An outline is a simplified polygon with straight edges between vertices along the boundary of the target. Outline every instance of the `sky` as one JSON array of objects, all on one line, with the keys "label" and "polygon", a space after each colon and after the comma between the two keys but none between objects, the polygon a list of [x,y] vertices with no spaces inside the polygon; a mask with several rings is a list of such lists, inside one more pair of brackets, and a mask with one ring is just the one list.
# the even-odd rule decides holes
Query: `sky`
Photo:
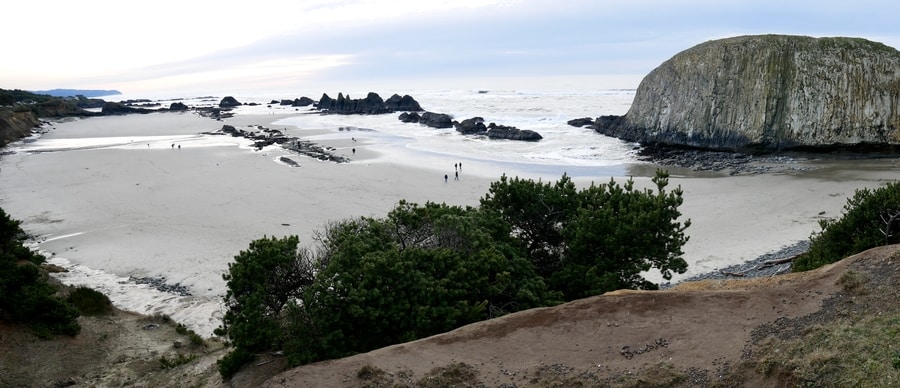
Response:
[{"label": "sky", "polygon": [[642,78],[661,63],[681,51],[710,40],[749,34],[777,34],[861,37],[900,49],[900,2],[893,0],[872,1],[708,0],[282,0],[253,1],[157,0],[143,2],[46,0],[6,3],[0,33],[4,38],[0,63],[0,89],[38,90],[59,88],[119,90],[129,95],[161,95],[279,93],[314,96],[346,90],[373,90],[377,87],[393,90],[474,88],[508,88],[609,89],[636,88]]}]

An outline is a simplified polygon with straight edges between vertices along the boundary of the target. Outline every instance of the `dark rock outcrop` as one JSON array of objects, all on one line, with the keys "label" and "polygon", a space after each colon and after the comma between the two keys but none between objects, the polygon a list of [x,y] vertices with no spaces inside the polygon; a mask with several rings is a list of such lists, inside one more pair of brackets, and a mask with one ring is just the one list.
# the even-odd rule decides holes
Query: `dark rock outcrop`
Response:
[{"label": "dark rock outcrop", "polygon": [[567,124],[571,126],[580,127],[593,126],[595,121],[591,118],[587,117],[584,118],[582,118],[572,119],[568,121],[567,120]]},{"label": "dark rock outcrop", "polygon": [[243,105],[233,97],[231,96],[226,96],[220,101],[219,106],[219,107],[224,108],[231,108]]},{"label": "dark rock outcrop", "polygon": [[595,124],[596,130],[604,134],[644,144],[669,145],[721,150],[753,150],[772,151],[792,149],[813,150],[877,145],[884,146],[900,146],[900,61],[900,51],[882,44],[858,38],[815,38],[799,36],[766,35],[737,37],[706,42],[677,54],[652,71],[641,82],[629,111],[622,117],[600,117]]},{"label": "dark rock outcrop", "polygon": [[315,108],[324,113],[341,114],[377,114],[392,113],[397,110],[421,110],[421,108],[415,109],[397,109],[400,108],[417,108],[419,105],[412,97],[408,96],[401,97],[394,95],[386,103],[377,93],[371,92],[363,99],[353,99],[340,93],[335,100],[326,94],[323,94]]},{"label": "dark rock outcrop", "polygon": [[462,121],[455,124],[455,129],[459,132],[465,135],[478,134],[483,134],[487,131],[487,127],[484,123],[484,119],[480,117],[473,117],[475,118],[466,119]]},{"label": "dark rock outcrop", "polygon": [[130,114],[137,113],[142,114],[149,113],[157,111],[152,109],[137,108],[125,105],[121,103],[115,102],[106,102],[103,106],[102,110],[102,114],[107,115],[113,115]]},{"label": "dark rock outcrop", "polygon": [[315,103],[315,101],[308,97],[303,96],[303,97],[298,98],[293,100],[290,105],[294,107],[302,107],[309,106]]},{"label": "dark rock outcrop", "polygon": [[493,124],[495,123],[490,123],[487,128],[487,136],[492,139],[503,139],[523,141],[538,141],[542,139],[542,136],[537,132],[530,130],[522,130],[515,127]]},{"label": "dark rock outcrop", "polygon": [[[227,134],[236,137],[242,137],[254,141],[254,147],[258,150],[274,144],[279,144],[284,148],[302,155],[324,161],[330,161],[340,163],[349,162],[348,158],[334,153],[332,148],[328,149],[306,140],[301,140],[295,137],[290,137],[278,130],[266,128],[262,126],[254,126],[255,130],[251,131],[239,129],[231,125],[224,125],[219,131],[206,134],[217,135]],[[279,158],[284,163],[296,167],[300,165],[296,162],[285,157]],[[296,165],[291,164],[293,161]]]},{"label": "dark rock outcrop", "polygon": [[427,112],[422,113],[420,118],[419,123],[430,127],[437,128],[453,128],[453,122],[452,117],[446,114],[441,113]]},{"label": "dark rock outcrop", "polygon": [[416,112],[405,112],[400,114],[398,118],[401,122],[408,123],[419,123],[421,119],[421,116]]},{"label": "dark rock outcrop", "polygon": [[171,111],[184,111],[189,110],[189,107],[185,104],[181,102],[173,102],[168,109]]},{"label": "dark rock outcrop", "polygon": [[452,120],[452,117],[446,114],[429,112],[424,112],[421,116],[415,113],[404,113],[399,116],[400,121],[411,123],[418,123],[435,128],[452,128],[464,135],[475,135],[486,136],[492,139],[503,139],[527,141],[537,141],[542,139],[542,136],[537,132],[529,130],[523,130],[510,126],[499,125],[492,123],[485,125],[483,117],[474,117],[457,122]]},{"label": "dark rock outcrop", "polygon": [[408,95],[400,96],[398,94],[394,94],[384,102],[386,106],[393,111],[398,111],[419,112],[423,111],[419,103],[412,97]]}]

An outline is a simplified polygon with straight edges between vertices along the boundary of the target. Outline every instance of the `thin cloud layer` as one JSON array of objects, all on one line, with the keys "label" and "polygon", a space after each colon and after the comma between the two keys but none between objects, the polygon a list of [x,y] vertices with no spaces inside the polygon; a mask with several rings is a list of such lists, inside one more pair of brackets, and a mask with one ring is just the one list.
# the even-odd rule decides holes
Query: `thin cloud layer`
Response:
[{"label": "thin cloud layer", "polygon": [[219,1],[159,1],[139,6],[109,1],[17,3],[11,7],[9,23],[0,24],[0,33],[10,38],[5,60],[0,63],[0,87],[25,89],[72,88],[120,89],[130,93],[195,92],[227,90],[264,91],[320,90],[331,85],[391,84],[417,86],[426,81],[433,84],[450,80],[580,76],[602,77],[606,84],[591,87],[636,87],[641,77],[675,53],[708,40],[737,35],[774,33],[819,36],[853,36],[878,41],[894,47],[900,46],[900,31],[893,27],[900,5],[887,1],[864,1],[851,4],[841,1],[794,2],[772,1],[614,1],[480,0],[426,1],[412,0],[276,1],[223,5]]}]

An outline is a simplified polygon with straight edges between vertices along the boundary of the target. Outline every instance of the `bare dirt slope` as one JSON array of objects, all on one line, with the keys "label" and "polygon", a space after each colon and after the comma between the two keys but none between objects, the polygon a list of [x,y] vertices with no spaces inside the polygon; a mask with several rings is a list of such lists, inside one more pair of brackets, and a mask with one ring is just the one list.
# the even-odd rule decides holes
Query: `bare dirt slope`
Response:
[{"label": "bare dirt slope", "polygon": [[[670,290],[653,292],[619,291],[550,308],[530,310],[471,325],[443,334],[342,359],[327,361],[283,371],[284,359],[265,354],[229,381],[221,381],[214,362],[225,353],[220,342],[209,341],[204,345],[192,345],[188,336],[176,333],[173,322],[121,312],[106,317],[80,317],[84,329],[80,336],[49,341],[37,339],[20,328],[0,325],[0,386],[93,386],[302,387],[482,386],[487,387],[616,386],[783,386],[784,376],[762,374],[752,367],[759,343],[766,338],[800,331],[841,314],[854,320],[855,314],[897,307],[900,278],[900,245],[877,248],[816,271],[754,279],[684,283]],[[861,273],[860,279],[885,285],[892,292],[849,295],[841,280],[848,272]],[[172,361],[180,357],[192,358],[166,369],[160,359]]]},{"label": "bare dirt slope", "polygon": [[[878,274],[897,274],[898,260],[894,254],[900,247],[890,246],[872,250],[818,270],[758,279],[685,283],[671,290],[650,292],[622,291],[576,301],[556,307],[530,310],[467,326],[451,332],[346,358],[304,366],[280,374],[265,382],[267,387],[327,387],[380,386],[426,381],[429,375],[437,382],[441,373],[462,375],[469,387],[481,384],[489,387],[645,385],[678,383],[685,386],[728,385],[766,386],[775,383],[748,370],[736,371],[735,365],[752,357],[754,343],[766,335],[765,328],[776,328],[775,323],[810,315],[823,309],[823,302],[842,294],[838,281],[851,267],[873,278]],[[805,324],[816,324],[812,319]]]}]

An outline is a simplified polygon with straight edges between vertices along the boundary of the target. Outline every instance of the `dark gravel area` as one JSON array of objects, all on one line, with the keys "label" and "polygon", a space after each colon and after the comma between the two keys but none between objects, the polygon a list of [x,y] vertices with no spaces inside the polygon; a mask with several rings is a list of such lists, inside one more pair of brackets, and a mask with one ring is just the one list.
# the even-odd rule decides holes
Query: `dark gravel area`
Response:
[{"label": "dark gravel area", "polygon": [[189,288],[179,283],[169,284],[165,277],[130,277],[131,281],[137,284],[145,284],[156,290],[180,296],[190,296],[192,295]]},{"label": "dark gravel area", "polygon": [[[809,240],[803,240],[775,251],[762,255],[755,259],[739,264],[723,268],[710,272],[697,275],[681,280],[682,282],[715,279],[732,279],[764,277],[787,273],[791,272],[791,262],[779,264],[767,264],[767,262],[793,257],[806,252],[809,248]],[[660,284],[660,289],[665,289],[675,285],[671,283]]]},{"label": "dark gravel area", "polygon": [[729,175],[752,175],[768,173],[778,173],[790,171],[806,171],[814,168],[804,164],[809,159],[800,155],[777,155],[773,154],[757,155],[736,152],[701,150],[663,147],[659,146],[645,146],[638,151],[638,159],[660,165],[685,168],[695,171],[725,173]]}]

